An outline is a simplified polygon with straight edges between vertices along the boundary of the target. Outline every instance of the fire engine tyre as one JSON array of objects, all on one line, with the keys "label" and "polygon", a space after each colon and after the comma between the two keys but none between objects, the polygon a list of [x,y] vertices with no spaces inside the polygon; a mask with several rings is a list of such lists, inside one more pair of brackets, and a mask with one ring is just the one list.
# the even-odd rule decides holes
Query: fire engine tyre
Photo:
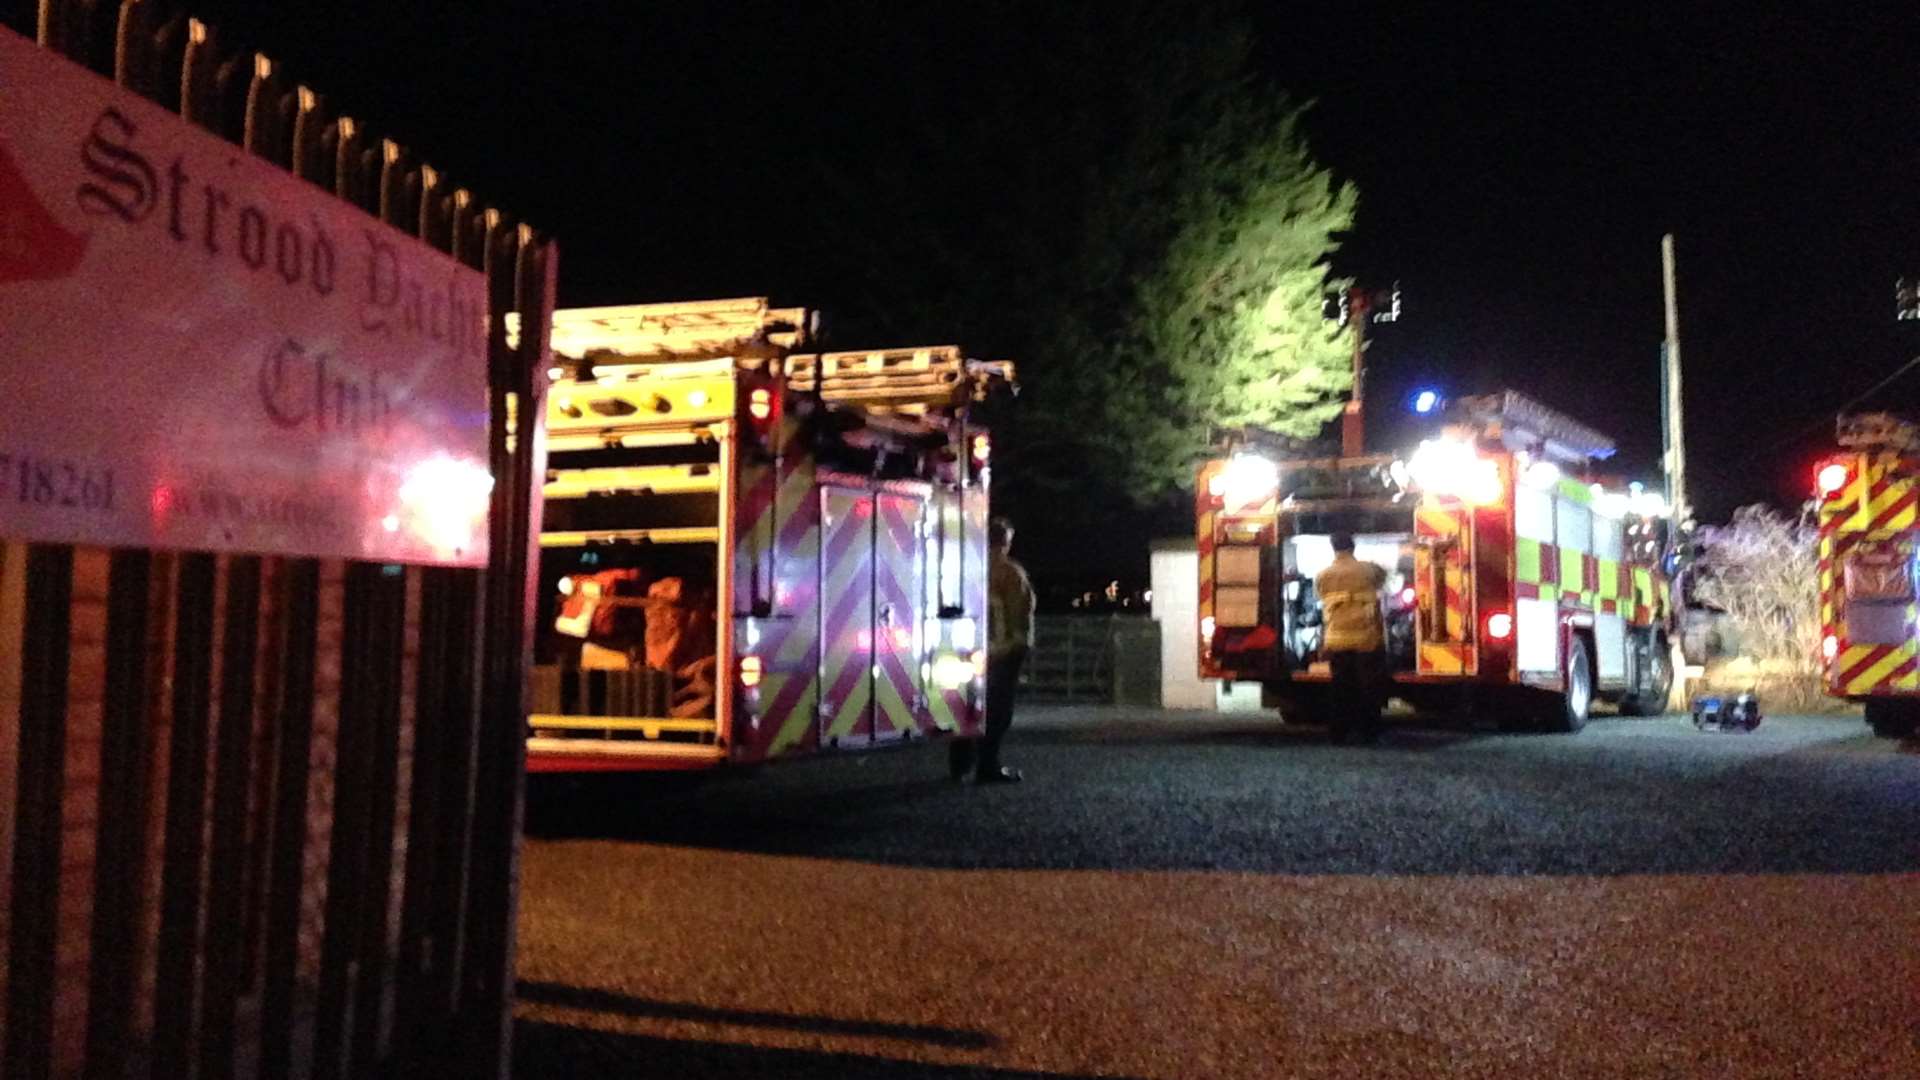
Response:
[{"label": "fire engine tyre", "polygon": [[1874,734],[1880,738],[1899,739],[1912,737],[1920,728],[1920,712],[1905,702],[1870,700],[1865,703],[1865,718]]},{"label": "fire engine tyre", "polygon": [[1570,637],[1566,663],[1565,692],[1554,697],[1555,705],[1549,708],[1545,723],[1548,730],[1560,733],[1577,733],[1585,727],[1589,717],[1594,695],[1594,683],[1588,648],[1583,637],[1577,634]]},{"label": "fire engine tyre", "polygon": [[1658,716],[1666,711],[1672,687],[1673,669],[1667,643],[1664,638],[1654,637],[1644,643],[1644,669],[1652,672],[1649,681],[1621,699],[1619,709],[1622,715],[1638,717]]}]

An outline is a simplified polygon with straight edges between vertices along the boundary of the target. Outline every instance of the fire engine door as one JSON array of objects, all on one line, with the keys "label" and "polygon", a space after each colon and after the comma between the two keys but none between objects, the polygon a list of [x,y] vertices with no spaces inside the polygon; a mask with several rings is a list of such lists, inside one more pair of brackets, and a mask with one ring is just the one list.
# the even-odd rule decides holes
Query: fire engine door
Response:
[{"label": "fire engine door", "polygon": [[924,620],[917,600],[922,596],[919,533],[925,503],[912,496],[883,493],[875,496],[874,619],[873,707],[875,740],[882,741],[904,737],[922,727],[922,717],[929,719],[923,696],[921,636]]},{"label": "fire engine door", "polygon": [[1472,528],[1469,510],[1462,508],[1421,508],[1416,512],[1414,583],[1417,601],[1416,640],[1418,674],[1465,675],[1477,672],[1477,656],[1474,639],[1475,620],[1472,566]]},{"label": "fire engine door", "polygon": [[865,745],[873,740],[874,598],[874,497],[870,493],[835,487],[822,487],[821,600],[822,655],[820,713],[822,745]]},{"label": "fire engine door", "polygon": [[919,527],[925,504],[913,496],[827,487],[822,489],[824,538],[822,561],[823,649],[821,720],[824,739],[848,746],[899,739],[919,729],[926,711],[921,682],[921,613],[917,599],[921,595]]}]

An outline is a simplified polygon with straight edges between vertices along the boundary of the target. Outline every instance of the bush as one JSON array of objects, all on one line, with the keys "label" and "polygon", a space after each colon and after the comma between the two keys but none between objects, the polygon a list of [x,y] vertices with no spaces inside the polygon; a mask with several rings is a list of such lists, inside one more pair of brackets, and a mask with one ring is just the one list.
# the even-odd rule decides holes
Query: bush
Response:
[{"label": "bush", "polygon": [[1804,518],[1793,519],[1761,504],[1736,509],[1728,525],[1700,528],[1691,598],[1720,609],[1730,632],[1721,637],[1736,655],[1708,666],[1705,689],[1731,692],[1751,688],[1760,694],[1763,706],[1771,710],[1802,710],[1831,704],[1822,691],[1816,528]]}]

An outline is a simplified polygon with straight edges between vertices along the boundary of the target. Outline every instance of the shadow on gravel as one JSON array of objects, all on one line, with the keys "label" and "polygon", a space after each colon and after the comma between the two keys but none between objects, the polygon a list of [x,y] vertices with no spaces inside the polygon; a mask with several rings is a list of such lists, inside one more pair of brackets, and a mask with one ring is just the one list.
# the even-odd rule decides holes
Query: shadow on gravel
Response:
[{"label": "shadow on gravel", "polygon": [[756,1047],[742,1044],[675,1039],[607,1032],[539,1021],[518,1020],[513,1043],[516,1076],[525,1078],[724,1077],[746,1080],[961,1080],[1093,1080],[1068,1074],[958,1065],[933,1064],[859,1054]]},{"label": "shadow on gravel", "polygon": [[1395,728],[1374,747],[1332,747],[1322,733],[1232,720],[1143,722],[1127,718],[1115,723],[1015,725],[1006,757],[1028,775],[1023,784],[984,788],[948,781],[940,744],[792,762],[694,787],[630,777],[537,787],[530,801],[529,830],[535,838],[604,840],[936,869],[1219,871],[1296,875],[1534,875],[1910,873],[1920,870],[1912,823],[1920,820],[1920,779],[1914,756],[1842,723],[1790,719],[1749,735],[1704,735],[1680,720],[1602,721],[1579,736],[1513,736],[1478,730]]},{"label": "shadow on gravel", "polygon": [[724,1009],[688,1003],[640,998],[605,990],[548,982],[521,980],[517,985],[517,996],[520,1001],[642,1018],[687,1021],[845,1036],[878,1037],[960,1049],[984,1050],[996,1046],[998,1041],[984,1032],[935,1026],[753,1010]]}]

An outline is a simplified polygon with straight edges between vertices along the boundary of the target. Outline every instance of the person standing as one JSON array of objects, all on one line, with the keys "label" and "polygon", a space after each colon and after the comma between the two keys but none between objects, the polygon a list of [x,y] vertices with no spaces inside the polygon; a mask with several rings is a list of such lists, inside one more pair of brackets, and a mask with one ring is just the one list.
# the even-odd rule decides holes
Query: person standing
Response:
[{"label": "person standing", "polygon": [[1027,571],[1009,555],[1015,530],[1004,518],[995,517],[989,522],[988,615],[988,653],[984,735],[977,740],[955,740],[950,747],[950,775],[957,780],[973,769],[976,783],[1008,783],[1022,780],[1020,771],[1003,765],[1000,760],[1001,744],[1011,724],[1020,669],[1033,643],[1035,597]]},{"label": "person standing", "polygon": [[1331,730],[1336,743],[1356,738],[1369,742],[1378,737],[1381,711],[1380,683],[1384,669],[1384,629],[1381,611],[1381,592],[1387,577],[1383,567],[1356,559],[1354,536],[1343,532],[1332,535],[1333,562],[1319,573],[1314,582],[1323,610],[1323,646],[1331,665]]}]

